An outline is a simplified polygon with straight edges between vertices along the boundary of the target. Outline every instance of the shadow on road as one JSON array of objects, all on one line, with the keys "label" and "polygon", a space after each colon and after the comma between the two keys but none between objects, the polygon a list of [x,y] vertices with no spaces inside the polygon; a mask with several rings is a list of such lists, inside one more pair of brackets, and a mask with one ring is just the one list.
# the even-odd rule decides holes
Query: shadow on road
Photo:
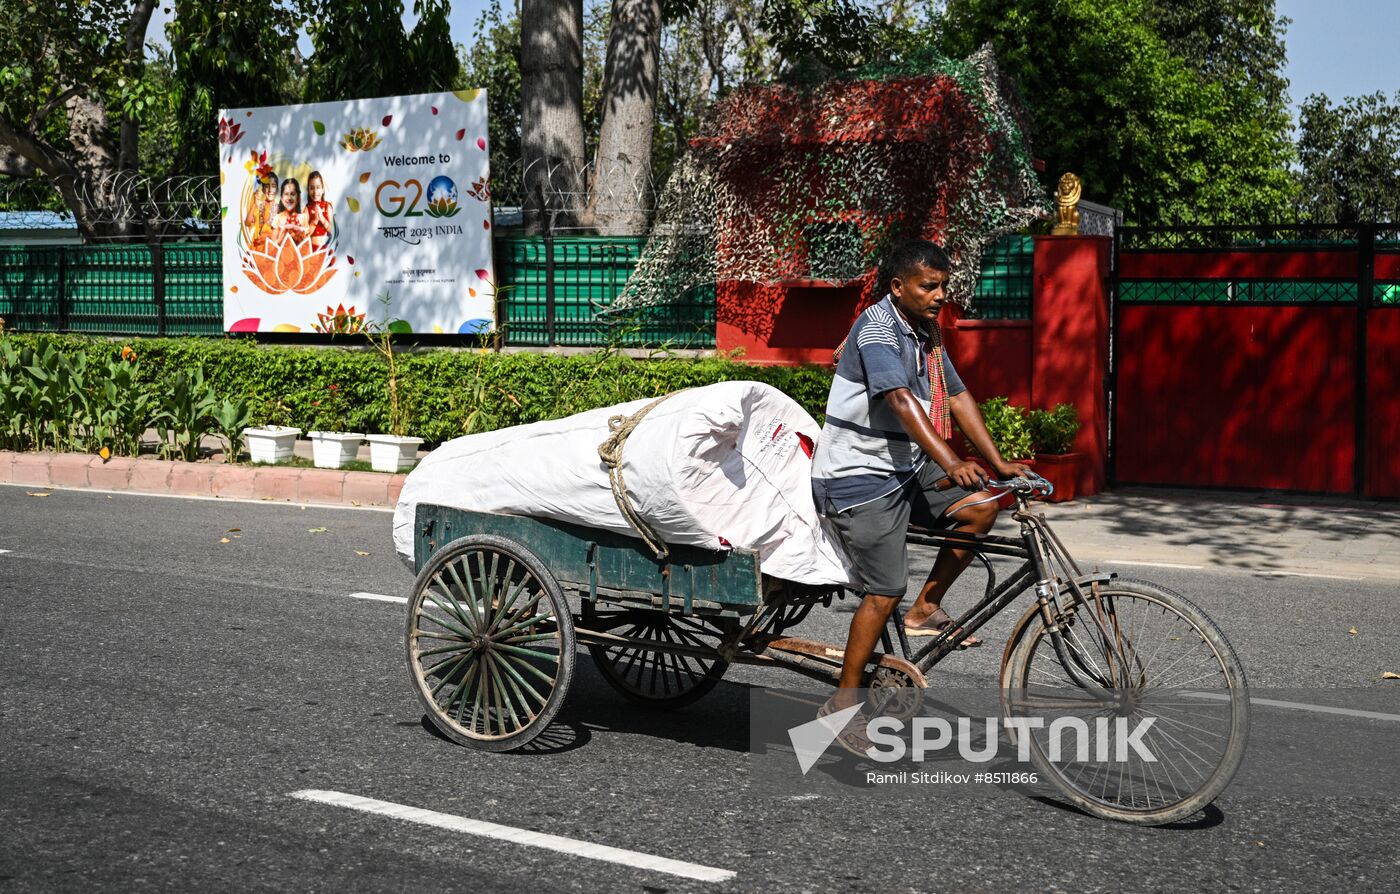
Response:
[{"label": "shadow on road", "polygon": [[1175,546],[1207,554],[1214,564],[1255,570],[1286,569],[1299,551],[1314,551],[1325,544],[1332,556],[1343,557],[1354,551],[1360,558],[1381,548],[1379,541],[1400,539],[1400,508],[1353,498],[1233,492],[1206,493],[1150,488],[1126,488],[1085,501],[1091,522],[1109,536],[1147,540],[1155,546]]}]

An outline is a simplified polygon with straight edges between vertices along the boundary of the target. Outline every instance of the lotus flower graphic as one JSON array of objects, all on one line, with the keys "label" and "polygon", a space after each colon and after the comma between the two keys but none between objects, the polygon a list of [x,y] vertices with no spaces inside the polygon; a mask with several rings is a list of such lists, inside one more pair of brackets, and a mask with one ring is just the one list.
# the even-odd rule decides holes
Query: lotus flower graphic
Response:
[{"label": "lotus flower graphic", "polygon": [[317,332],[327,334],[355,334],[363,331],[365,327],[365,313],[356,313],[354,305],[347,310],[342,303],[333,308],[328,305],[325,313],[317,313],[318,322],[311,327]]},{"label": "lotus flower graphic", "polygon": [[220,143],[226,145],[232,145],[241,140],[244,134],[240,125],[229,120],[221,117],[219,121],[218,130],[218,138]]},{"label": "lotus flower graphic", "polygon": [[347,132],[339,143],[342,148],[348,151],[369,151],[380,145],[382,141],[377,132],[369,128],[361,127]]},{"label": "lotus flower graphic", "polygon": [[243,255],[243,271],[251,282],[269,294],[280,294],[290,291],[300,294],[311,294],[329,282],[336,272],[334,254],[327,247],[315,248],[308,239],[297,243],[289,234],[276,244],[269,243],[263,251],[252,250]]}]

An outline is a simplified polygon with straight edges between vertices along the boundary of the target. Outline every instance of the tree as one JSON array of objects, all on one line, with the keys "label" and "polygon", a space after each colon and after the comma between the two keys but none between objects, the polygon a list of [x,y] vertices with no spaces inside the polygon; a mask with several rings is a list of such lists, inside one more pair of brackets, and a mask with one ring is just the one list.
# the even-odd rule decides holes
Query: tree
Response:
[{"label": "tree", "polygon": [[[1281,219],[1289,213],[1294,188],[1287,167],[1292,154],[1286,120],[1266,103],[1243,102],[1231,92],[1248,83],[1242,70],[1234,80],[1202,75],[1173,51],[1154,29],[1147,0],[954,0],[939,26],[939,38],[949,55],[963,56],[990,40],[1004,69],[1018,81],[1032,120],[1031,141],[1034,153],[1047,161],[1046,180],[1050,184],[1066,169],[1081,174],[1086,196],[1121,207],[1131,222],[1161,224],[1200,224]],[[1222,54],[1203,54],[1198,62],[1206,72],[1217,63],[1228,68]]]},{"label": "tree", "polygon": [[5,174],[40,173],[61,195],[85,237],[134,234],[142,223],[112,214],[117,198],[116,175],[137,170],[140,122],[152,99],[142,75],[144,37],[156,0],[49,0],[28,6],[23,13],[0,16],[0,149]]},{"label": "tree", "polygon": [[1287,102],[1287,81],[1282,74],[1286,59],[1284,33],[1289,20],[1276,14],[1275,0],[1153,0],[1146,6],[1149,20],[1170,51],[1204,79],[1230,82],[1253,90],[1269,105],[1283,108]]},{"label": "tree", "polygon": [[[523,0],[521,28],[522,156],[525,167],[527,226],[592,227],[613,232],[641,232],[646,226],[651,184],[667,171],[709,101],[727,88],[743,81],[771,79],[786,55],[829,68],[871,61],[888,53],[887,32],[909,17],[907,1],[888,11],[868,0],[612,0],[585,8],[580,0]],[[590,183],[579,183],[573,173],[582,168],[591,143],[594,175]],[[588,51],[595,41],[602,49],[596,55]]]},{"label": "tree", "polygon": [[585,156],[582,84],[583,71],[582,0],[521,0],[521,136],[525,224],[531,231],[576,226],[582,221],[583,185],[580,181]]},{"label": "tree", "polygon": [[669,20],[662,36],[657,111],[657,135],[653,153],[653,181],[664,183],[676,160],[686,151],[688,139],[695,133],[706,110],[714,100],[745,82],[768,82],[775,76],[782,61],[759,22],[762,0],[694,0]]},{"label": "tree", "polygon": [[1400,222],[1400,91],[1388,103],[1384,94],[1379,92],[1368,96],[1347,98],[1334,107],[1326,95],[1312,95],[1302,104],[1299,122],[1298,156],[1300,161],[1298,209],[1301,218],[1318,223]]},{"label": "tree", "polygon": [[461,46],[461,72],[456,88],[485,88],[487,92],[489,149],[493,198],[497,206],[521,204],[518,171],[521,158],[521,116],[520,19],[513,9],[509,18],[504,18],[499,0],[494,0],[477,20],[471,44]]},{"label": "tree", "polygon": [[166,27],[174,68],[171,90],[177,124],[174,143],[174,169],[188,174],[207,173],[216,170],[218,153],[216,122],[219,109],[276,105],[293,101],[293,82],[301,61],[297,46],[298,14],[292,7],[269,0],[218,0],[175,0],[174,16]]},{"label": "tree", "polygon": [[651,159],[654,134],[662,19],[661,0],[613,0],[603,83],[603,107],[588,215],[600,231],[636,234],[645,231],[651,194]]},{"label": "tree", "polygon": [[341,0],[305,0],[306,26],[314,50],[308,61],[304,97],[308,102],[335,101],[446,90],[458,79],[460,71],[456,51],[451,41],[446,0],[415,0],[414,9],[419,21],[411,33],[404,31],[402,19],[403,6],[399,0],[362,0],[358,3],[346,3]]},{"label": "tree", "polygon": [[[879,59],[889,42],[889,25],[880,8],[854,0],[763,0],[759,20],[767,36],[789,67],[812,67],[818,72],[848,69]],[[892,7],[884,12],[892,17],[901,14]]]}]

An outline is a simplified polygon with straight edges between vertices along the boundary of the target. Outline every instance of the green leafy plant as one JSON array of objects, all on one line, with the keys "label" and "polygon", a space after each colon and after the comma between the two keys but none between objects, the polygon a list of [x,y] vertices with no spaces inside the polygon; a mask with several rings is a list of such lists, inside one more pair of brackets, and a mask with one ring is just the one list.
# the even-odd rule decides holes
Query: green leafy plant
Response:
[{"label": "green leafy plant", "polygon": [[232,463],[237,461],[245,446],[244,429],[248,427],[251,414],[248,401],[244,397],[233,400],[225,398],[212,415],[215,431],[224,437],[229,447],[225,456],[226,461]]},{"label": "green leafy plant", "polygon": [[1051,410],[1033,410],[1028,414],[1027,421],[1034,450],[1038,454],[1063,454],[1071,452],[1073,442],[1081,427],[1077,410],[1072,404],[1060,403]]},{"label": "green leafy plant", "polygon": [[198,460],[201,440],[214,426],[213,414],[216,408],[216,399],[212,388],[205,382],[204,371],[197,366],[189,370],[179,370],[170,379],[157,419],[156,426],[162,442],[161,451],[163,455],[177,457],[187,461]]},{"label": "green leafy plant", "polygon": [[395,332],[395,322],[390,320],[391,296],[386,290],[377,297],[384,309],[384,323],[367,323],[363,331],[378,355],[386,363],[388,409],[389,413],[389,434],[401,437],[407,435],[408,421],[400,388],[399,371],[393,339]]},{"label": "green leafy plant", "polygon": [[347,423],[350,406],[343,388],[337,383],[332,382],[326,386],[321,399],[312,401],[311,406],[317,409],[311,426],[313,430],[332,432],[346,432],[350,430]]},{"label": "green leafy plant", "polygon": [[979,406],[992,440],[1003,459],[1010,460],[1029,459],[1033,454],[1031,434],[1024,411],[1020,408],[1011,406],[1005,397],[995,397],[982,402]]},{"label": "green leafy plant", "polygon": [[[749,380],[764,382],[788,394],[821,422],[831,382],[831,370],[823,367],[750,366],[728,357],[684,358],[665,355],[641,360],[621,350],[569,355],[459,350],[406,350],[395,348],[400,411],[408,431],[436,444],[470,431],[483,431],[565,416],[599,407],[722,381]],[[199,367],[217,395],[244,395],[250,406],[251,425],[280,424],[306,429],[319,427],[329,383],[338,385],[346,400],[345,423],[354,431],[382,431],[390,416],[384,359],[373,352],[258,344],[244,339],[142,338],[130,342],[140,356],[133,387],[156,396],[152,416],[158,411],[174,374]],[[85,352],[95,360],[115,359],[123,344],[85,336],[44,333],[7,334],[17,351],[43,349],[46,345],[65,353]]]},{"label": "green leafy plant", "polygon": [[142,436],[151,425],[157,411],[155,394],[141,384],[139,363],[136,353],[128,347],[124,347],[118,359],[109,360],[106,365],[106,378],[102,385],[108,414],[112,451],[120,455],[139,455]]}]

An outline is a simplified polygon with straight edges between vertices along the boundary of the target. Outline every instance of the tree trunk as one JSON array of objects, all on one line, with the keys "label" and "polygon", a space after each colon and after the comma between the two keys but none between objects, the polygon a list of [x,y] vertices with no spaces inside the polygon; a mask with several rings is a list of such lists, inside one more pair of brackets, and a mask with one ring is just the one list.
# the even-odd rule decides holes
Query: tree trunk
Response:
[{"label": "tree trunk", "polygon": [[603,86],[603,113],[590,204],[594,225],[603,233],[638,235],[646,231],[651,201],[650,167],[655,122],[662,15],[661,0],[613,0]]},{"label": "tree trunk", "polygon": [[28,159],[6,146],[0,144],[0,175],[18,178],[27,178],[33,176],[36,170],[34,166]]},{"label": "tree trunk", "polygon": [[585,160],[582,88],[583,55],[582,46],[582,0],[521,0],[521,148],[525,194],[524,205],[525,224],[531,233],[580,226],[584,217],[584,186],[581,178]]}]

